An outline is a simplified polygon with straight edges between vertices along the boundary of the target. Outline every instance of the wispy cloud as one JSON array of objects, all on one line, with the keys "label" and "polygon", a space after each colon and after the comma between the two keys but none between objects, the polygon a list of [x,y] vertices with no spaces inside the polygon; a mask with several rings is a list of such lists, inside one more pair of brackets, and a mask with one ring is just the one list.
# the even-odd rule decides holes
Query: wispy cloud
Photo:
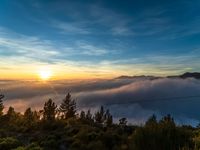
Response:
[{"label": "wispy cloud", "polygon": [[[69,74],[76,74],[81,76],[81,74],[88,75],[94,75],[92,76],[111,74],[111,70],[107,69],[103,66],[98,66],[98,62],[94,62],[91,58],[98,57],[110,54],[114,54],[114,51],[94,45],[84,41],[73,41],[75,42],[70,44],[66,43],[61,46],[57,42],[49,40],[42,39],[37,37],[27,36],[10,31],[1,28],[0,33],[0,60],[1,58],[0,64],[1,78],[7,78],[9,73],[9,77],[12,77],[12,74],[18,74],[20,77],[23,73],[29,76],[35,72],[39,66],[44,65],[51,65],[51,67],[55,72],[60,73],[62,72],[63,76]],[[80,59],[75,58],[79,57]]]},{"label": "wispy cloud", "polygon": [[[197,34],[199,34],[200,31],[198,27],[200,23],[200,20],[198,15],[193,15],[192,18],[185,22],[184,22],[181,18],[179,22],[176,21],[174,15],[174,9],[176,8],[171,7],[167,9],[168,8],[163,8],[163,9],[154,7],[156,8],[146,10],[143,12],[139,13],[134,22],[134,30],[136,31],[135,35],[138,36],[149,36],[153,37],[154,36],[158,36],[159,39],[167,40],[171,40],[185,37]],[[185,16],[188,12],[184,14]],[[188,7],[190,6],[185,6]]]},{"label": "wispy cloud", "polygon": [[108,32],[113,35],[122,35],[120,36],[132,35],[134,34],[132,28],[129,24],[132,22],[130,18],[128,16],[124,15],[121,14],[114,11],[110,9],[107,9],[97,5],[91,5],[90,10],[90,14],[94,19],[94,23],[95,23],[99,24],[108,28]]},{"label": "wispy cloud", "polygon": [[6,29],[5,28],[3,32],[1,28],[0,39],[0,47],[1,57],[6,56],[4,57],[9,57],[14,55],[15,57],[22,56],[29,58],[37,59],[40,60],[40,59],[45,60],[45,58],[51,59],[53,57],[60,54],[60,52],[55,50],[55,47],[54,47],[52,42],[47,40],[43,40],[37,37],[33,37],[27,36],[20,34],[15,33]]},{"label": "wispy cloud", "polygon": [[[59,48],[59,44],[52,41],[41,39],[37,37],[32,37],[26,36],[1,29],[0,46],[1,60],[0,65],[5,67],[7,66],[7,70],[15,70],[17,66],[22,68],[26,64],[32,65],[51,64],[53,68],[60,68],[59,71],[62,71],[61,67],[66,69],[71,73],[75,73],[80,72],[94,75],[99,76],[97,75],[103,76],[105,75],[110,76],[127,75],[131,74],[135,75],[148,74],[165,75],[181,73],[187,71],[192,71],[199,70],[199,54],[197,49],[193,52],[188,53],[180,55],[153,55],[155,54],[149,55],[147,54],[142,57],[116,58],[118,59],[110,58],[103,58],[94,60],[90,58],[113,55],[120,55],[118,50],[109,49],[109,47],[105,47],[96,45],[83,41],[75,41],[74,44],[63,44]],[[75,57],[80,57],[80,59],[72,59]],[[85,59],[81,59],[82,56]]]},{"label": "wispy cloud", "polygon": [[71,22],[55,21],[53,21],[52,26],[61,30],[61,32],[59,33],[66,34],[84,34],[88,35],[86,34],[91,34],[91,32],[85,24],[78,22],[73,22],[75,23]]},{"label": "wispy cloud", "polygon": [[110,51],[103,48],[99,48],[92,45],[88,44],[84,42],[78,42],[77,44],[78,48],[82,49],[80,51],[80,53],[84,55],[99,56],[104,55],[110,53]]},{"label": "wispy cloud", "polygon": [[108,60],[104,60],[100,62],[100,66],[109,66],[113,68],[115,69],[113,70],[120,70],[122,74],[128,75],[131,74],[135,75],[147,74],[160,75],[165,76],[166,74],[169,75],[178,74],[183,73],[189,71],[196,71],[200,69],[199,65],[198,65],[200,62],[199,58],[200,56],[199,52],[195,50],[181,55],[180,54],[176,55],[162,55],[156,54],[158,55],[153,54],[149,55],[150,54],[144,55],[142,56],[144,57],[138,57],[126,59]]},{"label": "wispy cloud", "polygon": [[62,48],[57,41],[48,40],[39,38],[40,37],[27,36],[9,31],[6,29],[2,29],[1,27],[0,34],[0,47],[1,57],[5,56],[6,57],[17,56],[15,57],[22,56],[33,59],[38,60],[45,61],[46,59],[47,63],[49,60],[56,61],[56,59],[66,59],[62,56],[68,57],[67,56],[79,55],[92,56],[99,56],[107,54],[111,52],[107,49],[95,46],[93,44],[89,44],[89,42],[81,41],[75,41],[69,45],[68,43],[64,44],[62,42]]},{"label": "wispy cloud", "polygon": [[[121,37],[127,37],[125,36],[134,37],[152,37],[167,40],[181,38],[187,36],[199,34],[199,15],[194,15],[192,20],[190,19],[186,22],[177,22],[173,14],[176,8],[172,7],[160,7],[156,6],[142,10],[139,9],[137,12],[133,12],[133,14],[129,14],[123,13],[119,11],[115,11],[109,7],[105,7],[99,3],[95,3],[84,5],[81,3],[65,2],[61,2],[64,4],[58,8],[60,8],[58,12],[62,14],[65,19],[56,17],[49,17],[42,23],[46,24],[48,22],[49,26],[58,29],[61,34],[84,35],[90,36],[93,35],[103,35]],[[186,2],[181,2],[181,4],[187,7],[192,7],[182,4]],[[191,12],[187,10],[186,14]],[[77,9],[82,11],[76,11]],[[54,3],[57,5],[57,2]]]},{"label": "wispy cloud", "polygon": [[[73,21],[67,21],[55,20],[54,18],[50,18],[50,24],[54,27],[60,30],[62,34],[71,34],[100,35],[108,35],[125,36],[134,34],[129,24],[132,20],[130,18],[126,16],[116,12],[110,9],[105,8],[100,5],[94,4],[90,4],[86,6],[88,7],[83,6],[78,9],[82,9],[81,13],[74,10],[76,9],[71,9],[69,8],[66,16],[71,20]],[[73,7],[77,7],[77,4],[76,6],[72,5],[70,6]],[[106,32],[102,32],[103,29]]]}]

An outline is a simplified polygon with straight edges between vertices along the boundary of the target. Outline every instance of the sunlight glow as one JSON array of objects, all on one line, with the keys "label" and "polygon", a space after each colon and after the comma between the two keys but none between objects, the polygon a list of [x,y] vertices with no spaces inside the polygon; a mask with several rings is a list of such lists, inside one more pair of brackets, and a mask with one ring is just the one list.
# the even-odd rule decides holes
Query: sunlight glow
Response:
[{"label": "sunlight glow", "polygon": [[39,75],[40,79],[45,80],[49,80],[50,79],[52,75],[52,71],[50,69],[46,68],[42,68],[41,70],[40,68]]}]

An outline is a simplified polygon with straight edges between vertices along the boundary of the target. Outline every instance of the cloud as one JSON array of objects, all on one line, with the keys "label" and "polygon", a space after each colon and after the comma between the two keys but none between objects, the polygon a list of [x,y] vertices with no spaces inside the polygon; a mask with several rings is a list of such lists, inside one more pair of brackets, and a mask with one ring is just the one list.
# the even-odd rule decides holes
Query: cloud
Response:
[{"label": "cloud", "polygon": [[90,10],[90,14],[94,19],[95,17],[94,22],[99,24],[103,26],[108,28],[109,33],[113,35],[124,36],[134,35],[134,33],[130,25],[131,21],[132,23],[131,19],[127,16],[120,13],[114,11],[110,9],[105,8],[98,5],[91,5],[89,9]]},{"label": "cloud", "polygon": [[57,41],[42,39],[38,37],[30,36],[28,36],[10,31],[4,28],[0,28],[0,49],[1,57],[8,57],[17,56],[17,57],[21,56],[39,61],[46,62],[55,62],[61,59],[65,60],[69,56],[79,55],[78,56],[82,55],[89,56],[98,56],[105,55],[109,53],[113,53],[114,55],[114,50],[108,50],[104,48],[99,47],[82,40],[83,41],[76,40],[70,43],[63,44],[62,42],[61,46],[59,46]]},{"label": "cloud", "polygon": [[[68,2],[71,4],[62,4],[65,5],[65,11],[64,9],[66,19],[68,20],[60,20],[53,18],[49,18],[51,26],[60,30],[62,34],[84,35],[98,35],[103,36],[101,35],[120,36],[128,36],[133,34],[133,32],[129,24],[131,21],[131,19],[125,15],[123,15],[120,13],[104,7],[102,5],[98,4],[91,4],[83,5],[78,3]],[[78,9],[82,10],[80,12],[74,11]]]},{"label": "cloud", "polygon": [[28,36],[11,31],[4,28],[0,28],[0,57],[1,59],[0,64],[1,68],[0,69],[4,73],[5,77],[6,72],[13,71],[17,69],[23,71],[31,72],[33,68],[37,69],[38,66],[45,65],[52,65],[52,68],[57,68],[58,74],[61,70],[67,73],[82,73],[89,74],[93,76],[100,76],[105,77],[117,76],[121,74],[132,74],[139,75],[149,73],[147,74],[161,75],[183,73],[181,72],[199,70],[199,53],[197,48],[193,51],[189,53],[178,55],[167,55],[163,56],[157,54],[145,55],[141,58],[136,56],[127,58],[119,57],[125,53],[122,50],[126,49],[123,47],[120,49],[115,49],[115,47],[111,45],[94,44],[87,41],[79,40],[64,43],[60,43],[56,41],[44,39],[37,37],[32,36]]},{"label": "cloud", "polygon": [[[80,101],[80,104],[86,105],[91,104],[100,104],[102,103],[108,105],[117,103],[125,104],[134,103],[135,100],[136,102],[137,103],[143,103],[143,100],[151,101],[152,100],[160,99],[168,97],[185,96],[197,94],[198,91],[200,87],[199,86],[200,81],[195,80],[191,79],[186,80],[178,79],[171,79],[163,78],[155,80],[149,80],[148,78],[146,79],[141,78],[142,80],[135,81],[131,83],[117,88],[111,89],[101,90],[90,92],[85,92],[80,94],[83,100]],[[191,90],[185,91],[183,96],[182,90],[186,90],[191,88]],[[171,88],[174,87],[173,91]],[[104,96],[107,95],[106,97]],[[122,100],[123,97],[123,102]],[[86,102],[89,101],[88,103]]]},{"label": "cloud", "polygon": [[[105,107],[110,109],[116,121],[121,117],[127,117],[131,123],[143,123],[150,115],[155,114],[160,117],[169,113],[173,115],[178,122],[183,124],[189,122],[194,125],[200,120],[199,106],[200,104],[199,98],[200,85],[200,81],[195,79],[175,79],[163,78],[152,80],[148,78],[138,78],[136,79],[129,79],[119,80],[115,79],[111,80],[99,80],[77,81],[53,81],[46,85],[35,81],[27,82],[15,81],[0,81],[1,87],[5,87],[2,91],[6,96],[6,105],[17,105],[17,110],[23,111],[26,106],[32,107],[39,109],[43,107],[44,101],[51,97],[59,104],[66,93],[66,92],[70,91],[77,100],[78,110],[85,109],[83,110],[90,109],[94,112],[98,109],[100,105],[104,105]],[[24,106],[20,104],[24,102]]]},{"label": "cloud", "polygon": [[71,22],[56,21],[55,20],[53,24],[52,22],[53,26],[54,27],[59,29],[63,32],[60,33],[67,34],[84,34],[88,35],[86,34],[91,34],[91,33],[87,27],[83,27],[86,25],[81,25],[80,23],[74,22],[75,23]]},{"label": "cloud", "polygon": [[91,45],[84,42],[78,42],[77,44],[80,49],[81,49],[80,52],[81,53],[84,55],[99,56],[107,54],[111,52],[112,51],[109,51],[105,49],[96,47],[96,46]]},{"label": "cloud", "polygon": [[[13,56],[17,57],[21,57],[21,56],[32,59],[39,60],[47,61],[51,59],[58,55],[60,55],[60,52],[56,50],[55,46],[53,42],[48,40],[43,40],[37,37],[31,36],[27,36],[10,31],[4,28],[3,30],[1,27],[0,36],[0,49],[1,57],[5,56],[6,57],[8,58]],[[48,60],[47,59],[48,56]]]},{"label": "cloud", "polygon": [[[175,117],[179,123],[188,123],[188,120],[193,120],[192,124],[193,123],[197,123],[200,115],[198,110],[198,106],[200,102],[198,101],[199,97],[193,98],[188,98],[187,96],[198,95],[200,88],[200,82],[196,80],[192,79],[187,80],[177,79],[161,79],[157,80],[151,80],[137,81],[127,85],[113,89],[107,90],[109,89],[103,90],[90,92],[86,92],[82,93],[78,96],[80,100],[79,101],[80,106],[85,107],[96,107],[100,105],[106,105],[106,107],[110,108],[112,113],[115,115],[113,116],[117,118],[120,116],[126,116],[130,121],[140,123],[148,118],[153,113],[159,116],[168,114],[169,113]],[[187,97],[185,100],[184,97]]]}]

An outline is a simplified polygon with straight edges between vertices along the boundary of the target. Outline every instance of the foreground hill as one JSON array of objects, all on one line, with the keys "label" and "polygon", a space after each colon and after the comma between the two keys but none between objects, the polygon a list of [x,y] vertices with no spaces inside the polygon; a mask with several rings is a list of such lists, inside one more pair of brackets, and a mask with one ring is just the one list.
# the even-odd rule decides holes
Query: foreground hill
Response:
[{"label": "foreground hill", "polygon": [[200,132],[199,128],[194,128],[190,126],[181,126],[176,124],[170,115],[165,116],[158,120],[154,114],[149,118],[143,126],[127,125],[127,119],[123,118],[119,119],[119,123],[113,123],[112,116],[109,111],[104,109],[104,107],[100,107],[98,111],[93,114],[90,113],[90,110],[86,111],[81,111],[79,114],[76,110],[76,102],[72,99],[70,94],[68,94],[63,100],[59,107],[50,99],[46,101],[42,110],[38,111],[33,111],[28,107],[24,114],[18,113],[11,106],[8,110],[6,114],[3,114],[3,105],[2,100],[4,96],[0,94],[0,150],[95,150],[169,150],[200,150]]}]

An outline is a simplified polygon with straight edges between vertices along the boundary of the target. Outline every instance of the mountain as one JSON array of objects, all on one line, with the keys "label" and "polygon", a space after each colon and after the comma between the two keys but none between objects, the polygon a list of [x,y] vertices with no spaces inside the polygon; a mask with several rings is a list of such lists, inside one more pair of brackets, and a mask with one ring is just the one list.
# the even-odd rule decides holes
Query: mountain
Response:
[{"label": "mountain", "polygon": [[200,79],[200,73],[196,72],[190,73],[191,72],[187,72],[179,76],[181,78],[191,78]]},{"label": "mountain", "polygon": [[151,76],[147,76],[143,75],[139,76],[126,76],[122,75],[124,76],[120,76],[114,79],[147,79],[152,80],[157,79],[162,77]]},{"label": "mountain", "polygon": [[[165,77],[167,78],[183,78],[181,79],[191,78],[200,79],[200,73],[198,72],[191,72],[193,73],[189,72],[187,72],[181,75],[169,76]],[[139,76],[126,76],[122,75],[124,76],[120,76],[114,79],[147,79],[152,80],[161,78],[163,77],[151,76],[147,76],[143,75]]]}]

